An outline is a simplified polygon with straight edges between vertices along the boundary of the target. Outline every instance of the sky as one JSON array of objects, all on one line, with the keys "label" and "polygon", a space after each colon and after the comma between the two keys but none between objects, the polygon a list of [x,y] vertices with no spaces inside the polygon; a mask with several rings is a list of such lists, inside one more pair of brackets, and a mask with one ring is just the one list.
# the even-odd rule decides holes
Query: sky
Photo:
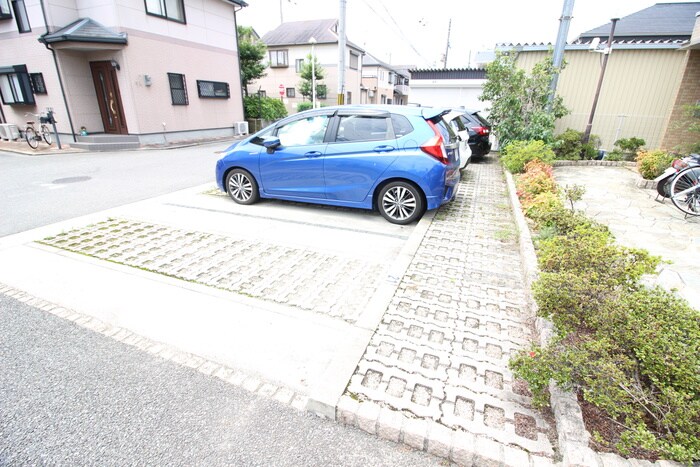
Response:
[{"label": "sky", "polygon": [[[441,67],[448,41],[448,27],[450,31],[447,65],[450,69],[471,66],[478,50],[492,50],[497,43],[555,43],[564,0],[435,0],[429,1],[407,0],[346,0],[346,22],[348,39],[379,59],[396,66],[409,65],[420,67]],[[238,24],[252,26],[260,36],[277,27],[281,22],[335,18],[339,17],[339,0],[246,0],[249,5],[237,14]],[[658,3],[652,0],[576,0],[568,40],[573,41],[580,33],[608,23],[611,18],[625,16]]]}]

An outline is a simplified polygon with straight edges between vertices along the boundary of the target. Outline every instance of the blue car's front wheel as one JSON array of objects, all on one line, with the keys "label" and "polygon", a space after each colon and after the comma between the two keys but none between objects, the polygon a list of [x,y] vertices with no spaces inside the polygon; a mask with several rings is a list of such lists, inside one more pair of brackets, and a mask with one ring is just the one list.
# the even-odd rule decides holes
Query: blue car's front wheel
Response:
[{"label": "blue car's front wheel", "polygon": [[234,169],[226,176],[226,185],[227,191],[231,198],[237,203],[247,205],[255,203],[259,200],[259,191],[257,183],[252,175],[244,169]]},{"label": "blue car's front wheel", "polygon": [[422,197],[416,187],[409,183],[401,181],[395,181],[388,184],[381,189],[378,197],[377,204],[380,214],[391,223],[403,225],[408,224],[418,219],[423,213],[424,209],[424,205]]}]

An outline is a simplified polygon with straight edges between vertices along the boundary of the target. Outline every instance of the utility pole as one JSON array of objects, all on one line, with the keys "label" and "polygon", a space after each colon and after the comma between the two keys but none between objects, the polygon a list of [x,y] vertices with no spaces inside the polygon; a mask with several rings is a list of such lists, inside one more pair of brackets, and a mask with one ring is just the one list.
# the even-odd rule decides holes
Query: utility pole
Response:
[{"label": "utility pole", "polygon": [[338,69],[338,94],[337,101],[338,105],[343,105],[345,102],[345,65],[346,43],[346,4],[347,0],[339,0],[340,12],[339,16],[338,39],[339,56]]},{"label": "utility pole", "polygon": [[583,145],[589,142],[592,126],[592,125],[596,110],[608,61],[612,48],[616,24],[619,18],[612,18],[611,31],[607,43],[606,48],[603,52],[604,56],[600,74],[594,99],[588,122],[582,139]]},{"label": "utility pole", "polygon": [[444,64],[443,69],[446,69],[447,67],[448,52],[450,47],[450,43],[451,23],[451,18],[450,18],[448,26],[447,42],[444,57]]},{"label": "utility pole", "polygon": [[560,18],[560,23],[556,42],[554,50],[553,61],[554,74],[550,83],[550,91],[548,99],[548,107],[550,110],[555,95],[560,71],[563,60],[564,52],[574,5],[574,0],[564,0],[564,4],[562,14]]},{"label": "utility pole", "polygon": [[280,0],[279,4],[280,14],[280,23],[281,25],[284,21],[283,20],[283,11],[282,6],[283,0]]}]

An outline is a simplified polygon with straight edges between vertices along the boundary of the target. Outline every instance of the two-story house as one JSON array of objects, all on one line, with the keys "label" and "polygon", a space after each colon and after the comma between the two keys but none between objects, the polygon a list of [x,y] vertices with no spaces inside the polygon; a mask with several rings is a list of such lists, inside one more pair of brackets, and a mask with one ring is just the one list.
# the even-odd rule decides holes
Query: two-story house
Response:
[{"label": "two-story house", "polygon": [[[109,135],[118,146],[114,147],[233,135],[235,122],[244,120],[236,32],[236,12],[248,4],[241,0],[105,0],[98,2],[75,0],[0,0],[0,118],[4,123],[24,124],[27,113],[40,113],[52,107],[63,140],[79,147],[80,132],[95,136]],[[95,141],[84,142],[82,147],[91,147]]]},{"label": "two-story house", "polygon": [[366,54],[363,58],[362,87],[362,92],[361,103],[372,104],[389,104],[406,105],[408,101],[409,82],[408,75],[403,73],[396,68],[378,59],[370,54]]},{"label": "two-story house", "polygon": [[[271,97],[280,97],[285,103],[289,113],[297,112],[297,104],[306,100],[299,92],[301,80],[301,66],[312,52],[325,72],[324,78],[319,84],[325,85],[326,93],[317,93],[317,98],[320,105],[335,105],[338,101],[338,72],[339,52],[338,19],[325,19],[282,23],[275,29],[263,35],[262,40],[268,48],[268,68],[264,77],[250,84],[247,91],[252,95],[260,91]],[[346,104],[359,103],[361,86],[363,49],[347,39],[345,51],[345,79],[344,100]]]}]

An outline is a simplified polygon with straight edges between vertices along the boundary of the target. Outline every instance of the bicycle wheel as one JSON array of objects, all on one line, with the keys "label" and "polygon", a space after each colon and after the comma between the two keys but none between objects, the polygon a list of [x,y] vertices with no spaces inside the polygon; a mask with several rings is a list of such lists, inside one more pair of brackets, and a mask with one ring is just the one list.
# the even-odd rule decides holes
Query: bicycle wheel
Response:
[{"label": "bicycle wheel", "polygon": [[700,167],[691,167],[685,169],[678,174],[673,180],[670,187],[671,199],[674,205],[680,210],[688,215],[700,216]]},{"label": "bicycle wheel", "polygon": [[41,125],[41,131],[42,137],[47,144],[50,145],[52,144],[52,134],[47,125]]},{"label": "bicycle wheel", "polygon": [[25,139],[30,147],[33,149],[37,149],[38,145],[37,135],[36,134],[36,130],[32,127],[26,127],[25,130]]}]

